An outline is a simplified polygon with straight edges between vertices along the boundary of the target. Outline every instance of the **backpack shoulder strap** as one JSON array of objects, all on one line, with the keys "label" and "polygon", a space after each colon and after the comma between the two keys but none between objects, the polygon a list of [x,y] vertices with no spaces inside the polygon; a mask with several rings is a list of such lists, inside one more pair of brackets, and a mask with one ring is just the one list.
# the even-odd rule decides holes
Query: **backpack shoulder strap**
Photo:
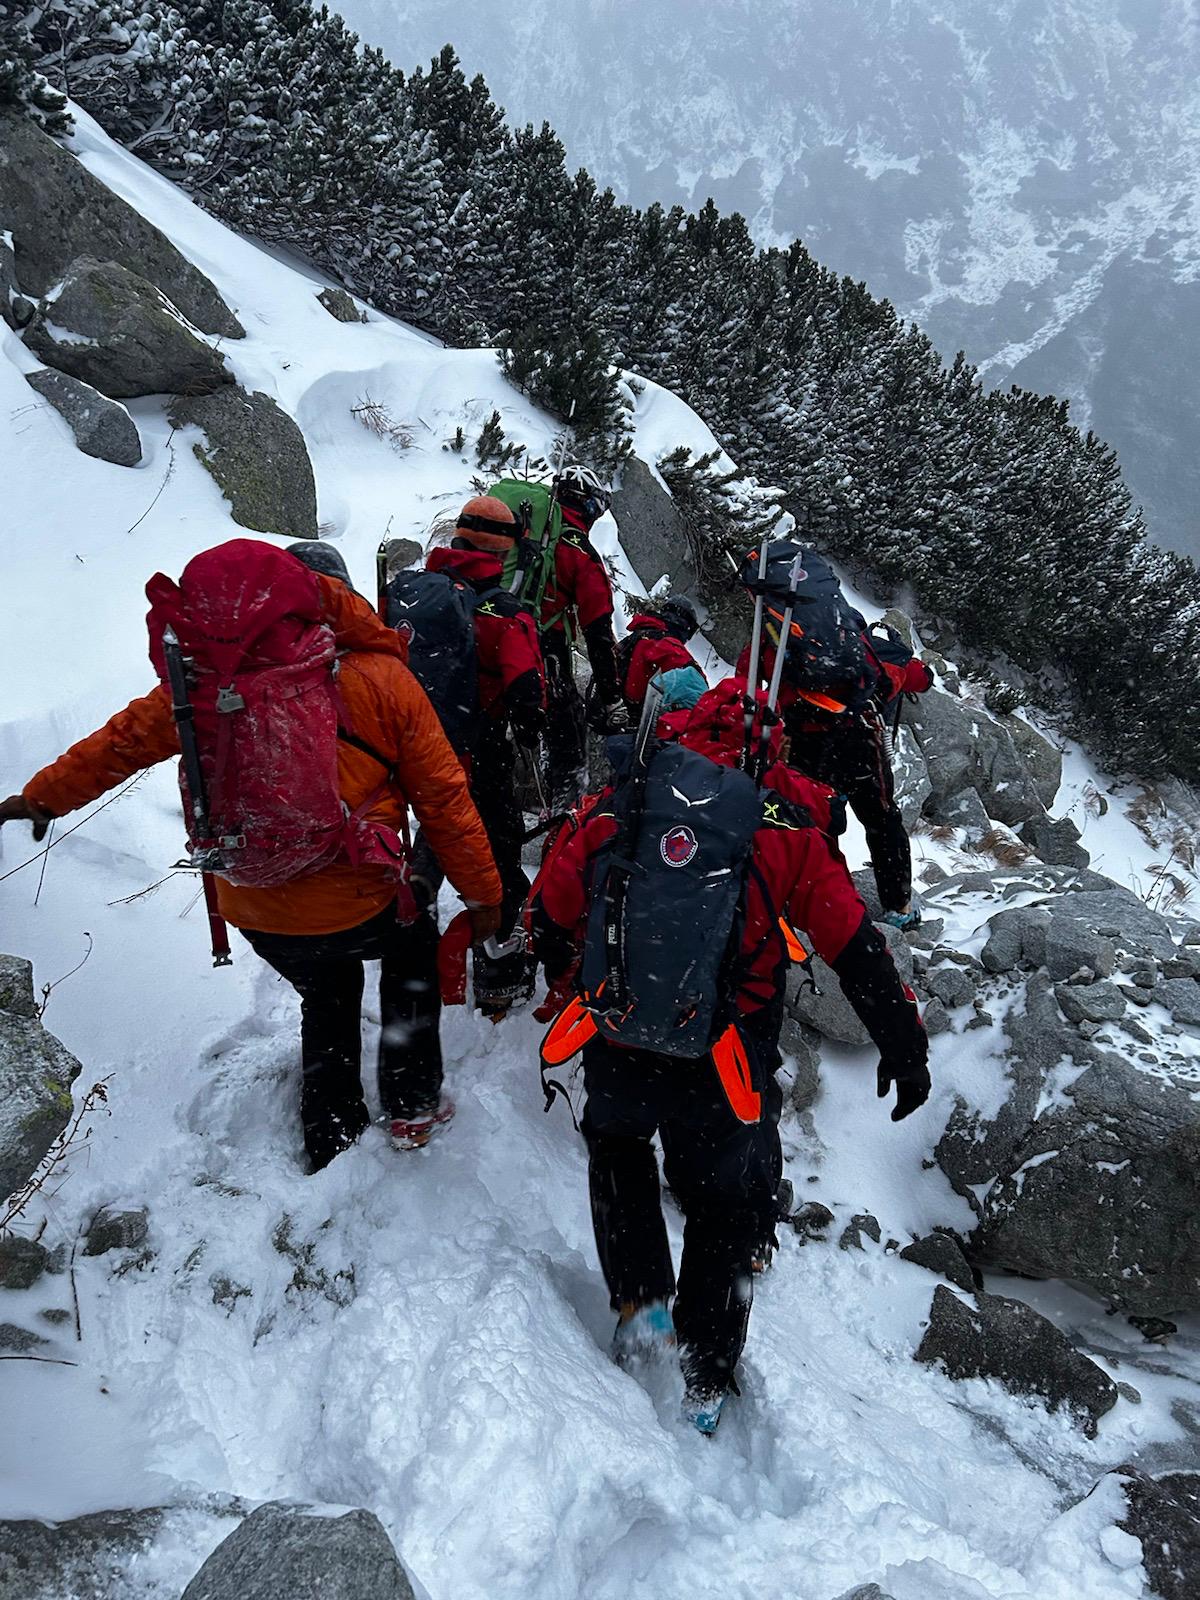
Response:
[{"label": "backpack shoulder strap", "polygon": [[337,733],[338,740],[348,745],[369,757],[384,769],[389,783],[399,785],[399,776],[395,765],[368,743],[342,724],[340,718]]}]

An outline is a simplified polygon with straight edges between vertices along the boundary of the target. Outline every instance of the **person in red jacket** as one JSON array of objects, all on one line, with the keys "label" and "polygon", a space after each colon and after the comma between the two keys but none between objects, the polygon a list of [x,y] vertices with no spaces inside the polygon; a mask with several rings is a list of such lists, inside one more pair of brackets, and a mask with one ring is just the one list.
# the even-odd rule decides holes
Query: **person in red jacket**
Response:
[{"label": "person in red jacket", "polygon": [[[516,791],[513,739],[534,760],[537,745],[546,728],[546,682],[536,625],[528,610],[501,586],[505,556],[520,535],[516,515],[502,502],[488,495],[469,500],[459,513],[450,544],[433,549],[426,560],[427,571],[447,573],[473,587],[479,597],[474,612],[480,717],[467,762],[471,795],[483,821],[504,888],[499,939],[509,936],[529,894],[529,881],[520,863],[525,827]],[[533,984],[529,962],[521,951],[497,959],[477,948],[474,959],[475,997],[479,1009],[499,1020],[515,1002],[529,997]],[[431,898],[435,897],[441,874],[418,840],[417,874]]]},{"label": "person in red jacket", "polygon": [[618,731],[627,725],[625,707],[620,693],[613,622],[614,598],[608,571],[589,537],[590,530],[611,505],[611,493],[591,468],[570,463],[555,477],[554,490],[564,527],[555,547],[554,573],[546,588],[538,627],[546,665],[549,713],[547,736],[547,774],[551,805],[568,804],[577,797],[585,749],[583,705],[575,685],[571,631],[581,634],[592,673],[589,701],[595,705],[597,725],[605,731]]},{"label": "person in red jacket", "polygon": [[[686,1413],[702,1432],[712,1432],[733,1381],[748,1326],[754,1254],[776,1221],[777,1139],[768,1117],[754,1124],[739,1120],[712,1059],[682,1060],[607,1043],[601,1030],[583,1048],[586,1105],[581,1128],[588,1146],[590,1194],[598,1252],[618,1321],[613,1347],[619,1360],[659,1351],[679,1340],[687,1392]],[[755,832],[743,896],[739,957],[731,973],[753,1088],[769,1105],[768,1081],[777,1067],[787,956],[778,928],[781,915],[803,930],[833,970],[880,1053],[877,1084],[880,1097],[896,1086],[895,1121],[912,1113],[928,1096],[927,1042],[914,997],[901,981],[884,940],[806,806],[824,803],[809,781],[774,760],[763,778],[763,821]],[[618,826],[607,792],[559,847],[539,882],[531,915],[538,951],[562,988],[583,943],[591,906],[594,862]],[[702,699],[679,740],[726,765],[737,764],[742,739],[717,733],[746,690],[737,679]],[[662,1211],[653,1138],[663,1143],[665,1179],[682,1204],[686,1219],[682,1262],[676,1283]]]},{"label": "person in red jacket", "polygon": [[[255,951],[296,989],[301,999],[301,1118],[310,1165],[315,1172],[355,1142],[369,1121],[361,1083],[361,1013],[365,960],[381,961],[378,1088],[398,1148],[423,1144],[453,1111],[441,1093],[442,1062],[437,1035],[437,1014],[423,997],[435,966],[436,932],[426,919],[399,921],[395,878],[377,865],[359,863],[340,853],[327,864],[270,887],[249,887],[215,879],[220,916],[240,929]],[[357,742],[337,740],[337,787],[347,812],[402,833],[410,804],[452,882],[466,900],[476,939],[490,938],[500,924],[501,883],[462,771],[426,695],[404,664],[401,641],[343,581],[309,572],[302,621],[325,623],[339,648],[337,689]],[[38,838],[50,821],[88,804],[138,771],[181,753],[169,690],[160,683],[30,779],[21,792],[0,803],[0,822],[29,819]],[[296,587],[297,561],[264,542],[237,541],[192,559],[181,580],[204,588],[224,550],[243,545],[256,550],[263,585]]]},{"label": "person in red jacket", "polygon": [[695,634],[699,625],[695,608],[685,596],[677,596],[666,600],[656,612],[647,611],[632,618],[625,636],[618,646],[618,666],[621,690],[631,723],[637,723],[649,683],[658,674],[691,669],[703,684],[703,673],[687,648],[687,643]]}]

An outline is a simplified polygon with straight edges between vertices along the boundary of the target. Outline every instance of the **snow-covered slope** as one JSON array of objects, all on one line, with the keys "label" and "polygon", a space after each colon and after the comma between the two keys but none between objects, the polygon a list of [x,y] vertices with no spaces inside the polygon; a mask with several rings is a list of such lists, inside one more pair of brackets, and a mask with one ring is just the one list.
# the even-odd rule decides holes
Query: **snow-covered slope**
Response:
[{"label": "snow-covered slope", "polygon": [[1200,34],[1193,0],[992,0],[726,0],[700,7],[687,0],[523,0],[501,7],[448,7],[443,0],[344,0],[349,23],[407,70],[450,41],[517,121],[550,119],[575,160],[634,203],[715,200],[745,214],[763,244],[802,237],[821,261],[858,279],[921,323],[948,357],[962,347],[994,383],[1012,380],[1072,399],[1077,422],[1115,443],[1154,538],[1199,553],[1200,476],[1194,443],[1200,420],[1200,220],[1195,181],[1200,142]]},{"label": "snow-covered slope", "polygon": [[[67,973],[94,939],[92,958],[51,994],[47,1020],[111,1095],[65,1182],[29,1220],[56,1246],[101,1204],[149,1204],[151,1254],[115,1274],[107,1257],[75,1263],[82,1337],[45,1325],[58,1366],[11,1360],[0,1367],[0,1515],[59,1518],[116,1505],[195,1503],[135,1567],[123,1594],[173,1599],[230,1523],[208,1494],[366,1505],[382,1517],[421,1592],[438,1600],[627,1600],[631,1596],[826,1600],[871,1579],[899,1600],[1118,1600],[1143,1594],[1143,1573],[1111,1531],[1122,1506],[1110,1487],[1082,1499],[1106,1467],[1182,1438],[1169,1409],[1186,1387],[1168,1359],[1137,1374],[1144,1404],[1119,1403],[1089,1443],[1067,1422],[982,1383],[957,1385],[911,1360],[935,1280],[877,1247],[851,1253],[787,1238],[755,1307],[742,1398],[711,1445],[678,1424],[670,1385],[650,1394],[607,1360],[610,1318],[590,1236],[583,1151],[563,1109],[543,1116],[533,1021],[520,1015],[496,1029],[461,1011],[446,1022],[449,1077],[461,1114],[445,1141],[411,1158],[388,1151],[379,1129],[316,1178],[302,1176],[294,1106],[297,1048],[295,999],[240,943],[233,971],[211,970],[192,880],[169,872],[182,844],[174,775],[161,768],[54,848],[41,875],[24,828],[3,830],[0,946],[32,956],[39,985]],[[24,385],[25,350],[5,331],[0,349],[0,560],[5,577],[0,782],[14,789],[41,762],[146,686],[143,580],[236,530],[184,438],[169,439],[158,402],[136,403],[147,459],[133,472],[88,460]],[[312,275],[228,234],[81,117],[75,147],[89,168],[158,224],[217,283],[248,329],[228,355],[242,382],[275,395],[303,424],[316,467],[321,517],[365,587],[380,533],[417,534],[467,492],[471,468],[442,443],[500,407],[508,434],[545,451],[553,427],[504,382],[489,351],[447,351],[387,319],[340,325],[316,303]],[[876,1101],[868,1056],[830,1057],[814,1123],[788,1123],[789,1171],[802,1197],[881,1217],[885,1239],[967,1219],[939,1173],[921,1168],[960,1082],[999,1092],[994,1035],[983,1031],[934,1041],[935,1096],[927,1111],[896,1128]],[[642,450],[711,444],[705,426],[672,396],[650,388],[638,414]],[[1069,1291],[1044,1288],[1039,1301],[1064,1326],[1138,1359],[1139,1338]],[[411,425],[414,444],[398,455],[349,414],[366,393]],[[70,1305],[66,1276],[32,1290],[47,1310]]]}]

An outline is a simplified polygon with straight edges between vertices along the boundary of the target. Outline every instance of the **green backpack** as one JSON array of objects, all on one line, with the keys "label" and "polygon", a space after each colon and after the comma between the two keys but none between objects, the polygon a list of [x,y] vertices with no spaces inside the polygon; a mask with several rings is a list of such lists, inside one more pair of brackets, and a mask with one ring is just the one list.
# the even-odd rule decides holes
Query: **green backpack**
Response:
[{"label": "green backpack", "polygon": [[557,545],[563,531],[562,515],[550,485],[532,481],[506,478],[489,488],[487,494],[498,499],[512,510],[524,528],[524,536],[506,559],[502,583],[531,609],[540,626],[544,597],[553,577]]}]

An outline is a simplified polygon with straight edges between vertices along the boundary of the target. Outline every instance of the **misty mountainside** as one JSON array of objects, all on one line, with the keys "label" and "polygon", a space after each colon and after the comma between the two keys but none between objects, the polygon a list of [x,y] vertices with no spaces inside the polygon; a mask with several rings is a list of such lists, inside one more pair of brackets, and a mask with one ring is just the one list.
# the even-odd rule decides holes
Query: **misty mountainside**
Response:
[{"label": "misty mountainside", "polygon": [[518,4],[448,8],[442,0],[347,0],[341,8],[351,25],[407,69],[452,41],[468,72],[481,71],[514,122],[550,120],[575,162],[630,202],[699,205],[708,197],[746,216],[759,243],[781,244],[798,235],[826,265],[860,279],[919,322],[947,358],[962,347],[988,383],[1013,382],[1071,400],[1073,421],[1115,444],[1153,539],[1193,555],[1200,550],[1200,468],[1194,447],[1200,415],[1200,216],[1195,177],[1200,149],[1200,32],[1194,0],[848,0],[727,0],[701,7],[674,0],[521,0]]}]

